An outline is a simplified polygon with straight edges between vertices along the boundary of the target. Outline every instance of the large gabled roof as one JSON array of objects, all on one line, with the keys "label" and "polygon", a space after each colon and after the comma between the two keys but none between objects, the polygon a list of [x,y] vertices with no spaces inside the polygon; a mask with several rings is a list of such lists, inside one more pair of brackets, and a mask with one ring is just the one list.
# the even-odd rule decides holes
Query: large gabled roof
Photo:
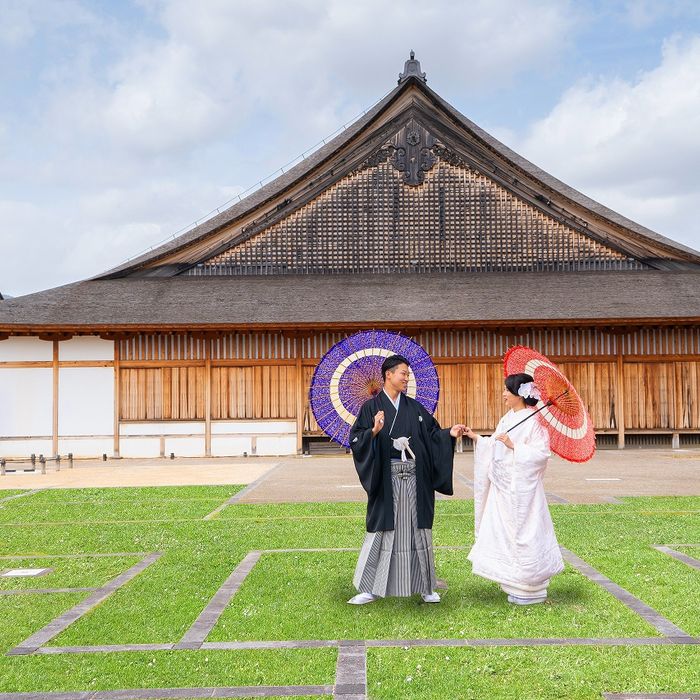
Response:
[{"label": "large gabled roof", "polygon": [[584,195],[523,158],[468,119],[427,86],[418,62],[412,59],[408,62],[396,88],[364,115],[332,140],[285,173],[236,204],[177,238],[103,274],[99,278],[134,276],[173,276],[206,258],[221,252],[223,247],[241,243],[258,231],[255,223],[290,214],[345,173],[349,172],[374,151],[381,147],[391,129],[411,114],[419,113],[459,147],[473,165],[543,211],[586,231],[592,237],[655,268],[700,267],[700,253],[634,222]]},{"label": "large gabled roof", "polygon": [[[622,271],[614,274],[604,271],[571,273],[430,273],[418,275],[293,275],[287,276],[132,278],[84,281],[0,303],[0,333],[105,333],[156,330],[200,331],[234,329],[302,330],[316,328],[345,328],[496,327],[667,324],[697,323],[700,318],[700,272]],[[391,303],[376,303],[390,298]]]},{"label": "large gabled roof", "polygon": [[[672,241],[629,220],[591,200],[525,160],[456,111],[425,84],[416,62],[409,61],[397,87],[362,118],[294,168],[232,207],[176,239],[97,278],[0,302],[0,333],[128,333],[149,330],[283,329],[384,327],[401,328],[433,326],[602,325],[697,323],[700,319],[700,253]],[[440,139],[454,147],[456,156],[543,215],[563,222],[591,239],[642,262],[642,270],[534,272],[409,272],[405,274],[288,274],[196,277],[179,274],[198,262],[248,238],[276,216],[284,217],[303,206],[347,173],[354,173],[413,117],[430,126]],[[377,307],[377,298],[393,300]]]}]

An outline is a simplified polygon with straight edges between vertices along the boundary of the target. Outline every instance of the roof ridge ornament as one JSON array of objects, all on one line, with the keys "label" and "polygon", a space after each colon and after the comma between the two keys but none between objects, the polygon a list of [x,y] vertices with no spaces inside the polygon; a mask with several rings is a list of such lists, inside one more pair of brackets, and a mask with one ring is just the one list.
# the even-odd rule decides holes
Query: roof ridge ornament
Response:
[{"label": "roof ridge ornament", "polygon": [[410,52],[410,58],[405,63],[403,72],[399,74],[398,84],[400,85],[411,77],[415,77],[425,83],[427,83],[426,73],[421,72],[420,62],[415,59],[415,54],[412,49]]}]

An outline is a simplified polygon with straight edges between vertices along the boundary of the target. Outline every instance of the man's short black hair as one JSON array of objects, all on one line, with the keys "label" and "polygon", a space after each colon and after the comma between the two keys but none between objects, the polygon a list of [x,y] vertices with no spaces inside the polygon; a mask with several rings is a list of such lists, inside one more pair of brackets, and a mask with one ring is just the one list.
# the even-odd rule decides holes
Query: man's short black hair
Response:
[{"label": "man's short black hair", "polygon": [[392,369],[401,364],[404,364],[410,367],[409,361],[404,357],[400,355],[393,355],[386,358],[383,363],[381,368],[382,376],[382,380],[385,381],[386,377],[386,372]]}]

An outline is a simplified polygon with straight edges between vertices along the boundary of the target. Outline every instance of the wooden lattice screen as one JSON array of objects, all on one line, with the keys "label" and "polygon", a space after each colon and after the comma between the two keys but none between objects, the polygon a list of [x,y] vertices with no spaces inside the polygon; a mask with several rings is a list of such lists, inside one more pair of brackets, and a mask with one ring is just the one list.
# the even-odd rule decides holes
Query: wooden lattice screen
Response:
[{"label": "wooden lattice screen", "polygon": [[643,264],[548,215],[512,194],[489,178],[466,165],[456,165],[439,159],[420,186],[412,187],[405,184],[400,173],[388,161],[372,165],[346,176],[319,196],[283,220],[224,252],[191,268],[186,274],[207,275],[338,273],[390,273],[456,271],[545,271],[623,269],[643,269]]},{"label": "wooden lattice screen", "polygon": [[[602,329],[550,329],[508,333],[485,330],[425,331],[415,336],[436,361],[442,389],[436,415],[443,425],[467,420],[475,429],[492,430],[504,410],[500,395],[502,384],[502,354],[513,344],[531,345],[556,360],[583,397],[597,430],[618,432],[622,415],[626,430],[700,430],[700,327],[679,328],[640,328],[618,333]],[[206,338],[183,334],[142,334],[120,341],[120,420],[203,420],[206,413],[206,396],[210,396],[211,420],[295,419],[299,410],[303,433],[315,433],[319,430],[308,407],[308,391],[316,364],[329,347],[345,335],[341,333],[317,333],[306,336],[286,336],[279,333],[221,333]]]}]

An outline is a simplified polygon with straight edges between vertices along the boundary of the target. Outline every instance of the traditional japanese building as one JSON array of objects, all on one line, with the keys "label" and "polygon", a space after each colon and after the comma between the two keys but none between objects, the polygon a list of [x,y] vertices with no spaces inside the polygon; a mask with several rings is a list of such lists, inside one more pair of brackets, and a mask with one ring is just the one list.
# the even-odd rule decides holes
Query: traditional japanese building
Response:
[{"label": "traditional japanese building", "polygon": [[447,425],[459,419],[479,429],[492,429],[501,414],[502,355],[513,343],[530,345],[559,362],[587,401],[601,444],[697,444],[700,439],[700,254],[619,215],[554,178],[491,137],[432,91],[412,54],[394,90],[348,129],[284,174],[225,211],[170,242],[96,278],[0,302],[0,455],[61,454],[117,456],[287,454],[301,450],[304,440],[320,434],[308,407],[308,388],[315,365],[332,343],[361,328],[394,329],[416,338],[434,358],[442,383],[437,418]]}]

